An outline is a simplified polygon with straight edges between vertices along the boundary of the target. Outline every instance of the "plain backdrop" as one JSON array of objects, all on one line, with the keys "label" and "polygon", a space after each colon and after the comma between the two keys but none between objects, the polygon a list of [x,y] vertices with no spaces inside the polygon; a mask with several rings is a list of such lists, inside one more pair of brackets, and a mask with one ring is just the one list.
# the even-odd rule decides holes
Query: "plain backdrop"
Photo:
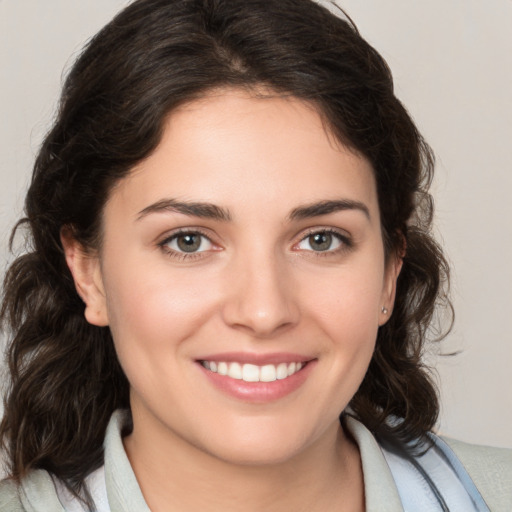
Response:
[{"label": "plain backdrop", "polygon": [[[442,396],[441,432],[467,441],[512,447],[512,141],[512,0],[421,0],[340,0],[341,4],[357,24],[361,33],[386,59],[394,74],[397,94],[407,107],[437,156],[437,174],[433,189],[436,201],[436,231],[453,265],[453,296],[456,313],[456,327],[440,347],[445,353],[461,351],[457,357],[432,357],[428,360],[436,365]],[[125,4],[125,0],[0,0],[0,263],[3,271],[9,259],[7,242],[10,229],[21,213],[23,199],[37,148],[52,119],[63,76],[84,43]]]}]

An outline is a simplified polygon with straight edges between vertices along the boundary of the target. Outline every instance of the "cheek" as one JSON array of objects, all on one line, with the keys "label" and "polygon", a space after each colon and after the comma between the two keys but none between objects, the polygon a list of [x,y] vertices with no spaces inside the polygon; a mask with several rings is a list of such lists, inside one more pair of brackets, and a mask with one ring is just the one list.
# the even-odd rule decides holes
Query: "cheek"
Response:
[{"label": "cheek", "polygon": [[[109,280],[106,285],[109,320],[117,356],[131,387],[132,393],[145,404],[152,404],[157,411],[158,404],[167,403],[171,397],[187,396],[194,383],[190,383],[191,354],[196,345],[197,335],[211,316],[214,306],[213,290],[197,290],[198,284],[193,279],[176,276],[172,279],[162,279],[163,274],[157,266],[149,267],[141,267],[133,278],[126,279],[127,274],[118,267],[109,274]],[[180,408],[176,407],[174,412],[178,414]]]},{"label": "cheek", "polygon": [[314,290],[303,287],[302,296],[308,296],[309,309],[325,328],[350,343],[358,344],[367,339],[373,340],[377,331],[381,308],[383,285],[383,277],[382,264],[378,261],[373,264],[343,268],[326,276],[324,280],[316,280]]},{"label": "cheek", "polygon": [[138,270],[132,273],[118,265],[104,273],[110,277],[105,284],[107,296],[107,305],[110,327],[120,359],[143,357],[157,359],[167,352],[175,352],[182,349],[181,342],[194,334],[212,313],[216,299],[214,289],[204,287],[204,280],[191,279],[189,275],[166,277],[165,269],[154,266],[132,266]]},{"label": "cheek", "polygon": [[356,391],[365,375],[373,354],[379,325],[383,279],[382,260],[370,260],[369,264],[341,268],[323,281],[317,279],[314,293],[310,291],[308,302],[309,317],[321,330],[329,342],[323,345],[322,351],[330,368],[326,373],[338,384],[333,388],[334,395],[328,398],[344,407]]}]

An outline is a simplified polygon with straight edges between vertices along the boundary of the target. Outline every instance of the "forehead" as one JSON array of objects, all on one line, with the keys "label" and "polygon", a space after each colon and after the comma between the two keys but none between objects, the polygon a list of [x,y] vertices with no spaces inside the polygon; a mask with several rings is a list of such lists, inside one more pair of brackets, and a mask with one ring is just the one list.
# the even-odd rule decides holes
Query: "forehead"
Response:
[{"label": "forehead", "polygon": [[239,210],[249,210],[252,205],[261,213],[266,209],[276,211],[278,206],[289,211],[299,203],[310,203],[320,200],[345,198],[364,202],[371,211],[377,208],[376,190],[372,167],[366,159],[339,143],[326,127],[320,115],[312,105],[293,97],[265,96],[251,94],[245,91],[228,89],[215,91],[200,99],[182,106],[171,113],[166,120],[161,141],[153,153],[136,167],[114,190],[109,202],[122,202],[139,211],[157,200],[170,197],[186,200],[200,200]]}]

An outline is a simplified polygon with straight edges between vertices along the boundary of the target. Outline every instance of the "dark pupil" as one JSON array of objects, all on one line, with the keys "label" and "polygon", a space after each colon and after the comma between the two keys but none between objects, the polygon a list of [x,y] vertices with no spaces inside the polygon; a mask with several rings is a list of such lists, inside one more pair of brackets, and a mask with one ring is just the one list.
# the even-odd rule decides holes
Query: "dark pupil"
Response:
[{"label": "dark pupil", "polygon": [[177,244],[180,249],[185,252],[194,252],[198,250],[201,244],[201,237],[196,234],[187,234],[185,235],[181,235],[177,240]]},{"label": "dark pupil", "polygon": [[328,233],[317,233],[309,237],[309,241],[311,246],[313,250],[320,251],[324,251],[328,250],[331,246],[332,242],[332,235]]}]

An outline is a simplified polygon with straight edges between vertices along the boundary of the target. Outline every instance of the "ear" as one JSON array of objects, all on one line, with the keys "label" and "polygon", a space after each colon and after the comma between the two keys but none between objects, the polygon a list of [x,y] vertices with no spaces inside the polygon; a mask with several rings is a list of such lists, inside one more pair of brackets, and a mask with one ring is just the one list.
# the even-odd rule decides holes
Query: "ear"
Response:
[{"label": "ear", "polygon": [[98,326],[106,326],[109,324],[106,304],[106,299],[101,272],[99,257],[86,249],[76,239],[71,228],[67,227],[61,228],[60,238],[64,251],[66,261],[73,278],[77,292],[85,304],[84,316],[90,324]]},{"label": "ear", "polygon": [[403,254],[392,254],[390,257],[386,268],[381,299],[381,309],[379,313],[379,326],[384,325],[389,319],[391,315],[395,300],[397,283],[397,280],[403,265]]}]

